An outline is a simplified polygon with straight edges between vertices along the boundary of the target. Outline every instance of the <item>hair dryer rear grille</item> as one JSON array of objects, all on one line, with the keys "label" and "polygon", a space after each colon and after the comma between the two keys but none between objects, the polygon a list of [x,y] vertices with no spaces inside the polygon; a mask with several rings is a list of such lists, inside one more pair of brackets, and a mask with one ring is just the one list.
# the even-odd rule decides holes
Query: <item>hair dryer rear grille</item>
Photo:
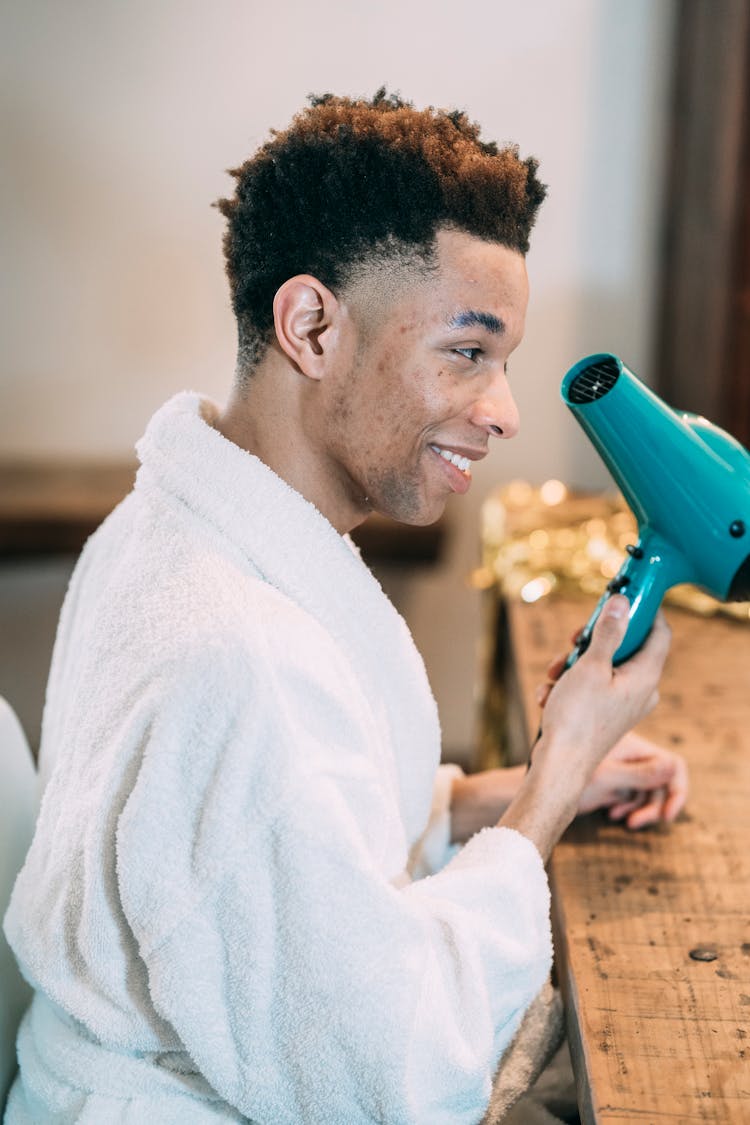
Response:
[{"label": "hair dryer rear grille", "polygon": [[602,397],[610,391],[616,382],[620,374],[620,368],[615,358],[608,358],[594,363],[584,369],[576,375],[568,389],[567,395],[570,402],[577,405],[591,403]]}]

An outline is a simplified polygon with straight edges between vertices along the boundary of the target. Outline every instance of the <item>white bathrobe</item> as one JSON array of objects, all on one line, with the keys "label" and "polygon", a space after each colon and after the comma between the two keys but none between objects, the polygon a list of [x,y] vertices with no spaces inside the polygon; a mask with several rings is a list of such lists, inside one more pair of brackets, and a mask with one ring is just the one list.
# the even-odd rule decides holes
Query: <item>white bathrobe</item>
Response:
[{"label": "white bathrobe", "polygon": [[446,860],[450,776],[439,770],[439,728],[434,700],[408,630],[355,550],[314,508],[259,461],[224,439],[209,423],[212,405],[186,392],[158,411],[138,447],[141,465],[134,490],[88,542],[74,575],[62,613],[46,701],[41,762],[49,771],[37,832],[6,917],[6,934],[37,995],[19,1033],[20,1074],[11,1093],[7,1122],[126,1122],[160,1125],[249,1120],[265,1125],[476,1125],[488,1105],[496,1065],[546,978],[551,964],[548,885],[539,853],[525,837],[509,829],[483,829],[436,874],[417,878]]}]

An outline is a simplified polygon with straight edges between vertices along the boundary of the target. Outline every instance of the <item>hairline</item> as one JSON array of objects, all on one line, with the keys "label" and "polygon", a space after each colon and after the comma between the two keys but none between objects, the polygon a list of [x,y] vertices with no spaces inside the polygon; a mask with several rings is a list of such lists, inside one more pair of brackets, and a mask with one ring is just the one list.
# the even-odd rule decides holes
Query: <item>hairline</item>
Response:
[{"label": "hairline", "polygon": [[[374,323],[390,310],[403,293],[404,288],[418,278],[424,282],[437,275],[439,268],[437,254],[439,233],[455,232],[484,243],[503,247],[525,258],[524,252],[502,240],[482,237],[454,222],[437,226],[429,243],[410,243],[393,236],[366,249],[359,259],[352,262],[344,269],[342,279],[330,289],[338,300],[365,312],[365,317],[357,324],[363,336],[359,346],[364,346]],[[255,340],[243,346],[241,329],[234,382],[238,388],[247,387],[255,369],[262,364],[275,339],[273,326],[268,339],[260,348]],[[445,326],[457,329],[465,325],[450,323],[468,314],[473,317],[472,324],[482,323],[486,330],[503,333],[506,326],[491,314],[467,309],[450,316]],[[389,274],[392,282],[401,273],[402,283],[387,289],[374,274]],[[499,327],[489,328],[489,320],[496,320]],[[320,284],[327,284],[319,277]]]}]

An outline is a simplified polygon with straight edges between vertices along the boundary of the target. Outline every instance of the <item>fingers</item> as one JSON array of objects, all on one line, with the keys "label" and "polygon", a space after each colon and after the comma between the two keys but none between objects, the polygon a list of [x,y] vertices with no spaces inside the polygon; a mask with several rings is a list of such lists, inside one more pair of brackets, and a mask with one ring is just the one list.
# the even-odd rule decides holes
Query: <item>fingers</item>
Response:
[{"label": "fingers", "polygon": [[650,790],[640,792],[625,800],[613,804],[607,812],[612,820],[624,820],[628,829],[637,830],[660,822],[672,823],[683,809],[687,800],[688,788],[687,769],[683,760],[675,756],[674,769],[667,783]]},{"label": "fingers", "polygon": [[549,665],[547,669],[547,675],[549,680],[556,681],[564,671],[567,660],[567,653],[557,656]]},{"label": "fingers", "polygon": [[668,784],[674,771],[674,764],[666,755],[658,755],[626,761],[619,761],[615,758],[606,758],[606,780],[613,790],[632,795]]},{"label": "fingers", "polygon": [[616,821],[622,820],[641,807],[645,804],[648,798],[648,792],[636,792],[624,797],[609,807],[607,812],[610,819]]},{"label": "fingers", "polygon": [[564,671],[567,660],[567,654],[563,654],[556,657],[548,666],[547,671],[548,682],[541,684],[536,688],[535,695],[536,700],[539,706],[543,708],[553,687]]},{"label": "fingers", "polygon": [[608,810],[608,815],[611,820],[625,820],[626,827],[632,830],[637,830],[658,823],[666,818],[664,812],[667,790],[663,786],[653,790],[639,793],[631,799],[611,806]]},{"label": "fingers", "polygon": [[546,683],[537,687],[535,694],[536,700],[540,708],[544,708],[550,693],[554,685],[551,683]]},{"label": "fingers", "polygon": [[[611,659],[626,633],[630,602],[622,595],[613,595],[605,604],[593,631],[598,634],[599,650],[595,650],[595,654]],[[543,708],[552,688],[564,671],[568,660],[568,653],[560,654],[551,661],[547,669],[548,682],[536,688],[536,698],[539,706]],[[656,650],[660,668],[666,658],[671,634],[661,612],[655,622],[653,631],[657,632]],[[646,704],[645,714],[650,712],[659,702],[656,692]],[[581,634],[580,630],[571,637],[573,645],[577,643]],[[663,656],[659,655],[664,647]]]},{"label": "fingers", "polygon": [[590,657],[606,661],[611,664],[612,659],[626,632],[630,607],[630,603],[624,595],[614,594],[605,602],[593,629],[589,651]]},{"label": "fingers", "polygon": [[[547,673],[548,679],[554,682],[558,679],[564,670],[568,660],[569,652],[565,652],[556,656],[550,663],[547,669]],[[570,635],[570,642],[572,647],[578,646],[585,629],[585,624]]]},{"label": "fingers", "polygon": [[670,823],[674,821],[685,806],[687,798],[687,785],[683,790],[679,791],[670,792],[663,806],[662,812],[662,816],[665,822]]},{"label": "fingers", "polygon": [[663,786],[645,795],[646,799],[642,805],[627,816],[626,824],[629,829],[636,830],[659,822],[663,817],[663,809],[667,791]]},{"label": "fingers", "polygon": [[636,830],[659,822],[670,823],[675,820],[686,804],[689,787],[687,765],[681,756],[631,732],[615,746],[599,768],[598,783],[605,782],[607,795],[601,802],[607,806],[610,819],[625,822],[628,828]]},{"label": "fingers", "polygon": [[670,822],[674,821],[686,804],[689,790],[689,781],[687,765],[684,759],[678,755],[674,755],[675,763],[675,769],[667,788],[667,797],[664,803],[663,812],[664,821]]},{"label": "fingers", "polygon": [[[588,649],[566,674],[561,676],[563,662],[558,659],[549,666],[550,681],[537,689],[537,701],[543,710],[541,742],[545,759],[576,761],[577,778],[582,787],[578,795],[579,810],[623,803],[615,799],[608,799],[606,776],[590,785],[594,772],[610,748],[658,703],[656,688],[660,666],[669,647],[669,632],[662,618],[655,626],[654,633],[638,664],[627,663],[613,670],[613,658],[627,630],[631,603],[622,595],[614,594],[604,602],[596,620]],[[627,784],[624,788],[649,793],[665,782],[661,775],[656,779],[640,780],[637,785]],[[616,810],[624,816],[636,812],[637,808],[628,804]]]}]

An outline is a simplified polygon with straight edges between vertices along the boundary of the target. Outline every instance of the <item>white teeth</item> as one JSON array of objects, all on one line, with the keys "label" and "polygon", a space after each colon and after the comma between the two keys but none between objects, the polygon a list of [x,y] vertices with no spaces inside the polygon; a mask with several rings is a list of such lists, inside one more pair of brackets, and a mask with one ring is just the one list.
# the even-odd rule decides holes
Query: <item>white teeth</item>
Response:
[{"label": "white teeth", "polygon": [[469,459],[461,456],[457,453],[453,453],[448,450],[433,445],[430,447],[444,459],[451,463],[464,473],[468,472],[471,464]]}]

